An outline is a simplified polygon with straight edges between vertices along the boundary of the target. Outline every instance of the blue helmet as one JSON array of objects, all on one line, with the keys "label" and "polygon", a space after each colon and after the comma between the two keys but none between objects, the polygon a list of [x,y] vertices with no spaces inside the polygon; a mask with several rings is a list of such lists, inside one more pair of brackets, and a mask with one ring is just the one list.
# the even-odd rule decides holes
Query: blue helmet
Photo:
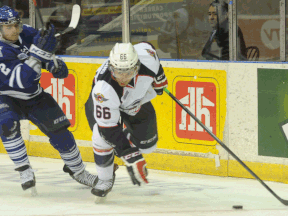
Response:
[{"label": "blue helmet", "polygon": [[0,8],[0,25],[6,25],[18,23],[21,23],[21,19],[18,13],[19,12],[17,12],[11,8],[7,6],[4,6]]}]

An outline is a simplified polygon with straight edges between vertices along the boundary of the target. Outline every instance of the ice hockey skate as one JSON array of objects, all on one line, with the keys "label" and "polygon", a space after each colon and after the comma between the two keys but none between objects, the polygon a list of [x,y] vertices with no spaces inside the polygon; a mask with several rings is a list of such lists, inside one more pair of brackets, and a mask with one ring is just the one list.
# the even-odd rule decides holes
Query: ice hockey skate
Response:
[{"label": "ice hockey skate", "polygon": [[34,176],[34,171],[31,167],[30,165],[26,165],[19,167],[14,170],[19,171],[20,175],[21,185],[23,190],[31,189],[31,194],[32,196],[36,196],[37,195],[36,186],[35,188],[36,183],[35,174]]},{"label": "ice hockey skate", "polygon": [[69,173],[72,178],[81,184],[91,187],[94,187],[96,184],[98,180],[98,176],[97,175],[93,175],[89,173],[89,172],[84,169],[78,172],[74,173],[71,171],[67,165],[64,165],[63,170],[64,172]]},{"label": "ice hockey skate", "polygon": [[[106,197],[106,195],[112,190],[115,180],[115,176],[116,178],[115,171],[120,167],[116,164],[114,164],[113,178],[108,180],[104,180],[98,179],[98,181],[91,191],[92,194],[98,197]],[[104,200],[102,199],[96,199],[96,202],[100,202]]]}]

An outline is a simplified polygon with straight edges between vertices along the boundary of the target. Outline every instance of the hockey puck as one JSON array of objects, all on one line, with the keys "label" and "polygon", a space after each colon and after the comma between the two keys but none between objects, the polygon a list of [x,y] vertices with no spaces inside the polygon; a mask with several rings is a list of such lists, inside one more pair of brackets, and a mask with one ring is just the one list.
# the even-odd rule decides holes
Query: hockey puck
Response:
[{"label": "hockey puck", "polygon": [[239,205],[234,205],[233,208],[236,209],[243,209],[243,206]]}]

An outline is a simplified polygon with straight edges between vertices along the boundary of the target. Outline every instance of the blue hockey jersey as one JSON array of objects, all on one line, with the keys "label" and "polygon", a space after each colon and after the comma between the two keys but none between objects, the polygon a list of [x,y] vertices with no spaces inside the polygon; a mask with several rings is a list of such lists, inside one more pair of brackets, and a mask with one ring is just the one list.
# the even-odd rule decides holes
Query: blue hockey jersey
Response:
[{"label": "blue hockey jersey", "polygon": [[39,74],[26,64],[24,63],[30,55],[29,53],[29,49],[33,41],[34,36],[39,32],[35,29],[27,25],[23,25],[23,30],[19,36],[19,41],[13,44],[3,40],[0,40],[0,94],[9,96],[25,100],[31,99],[41,93],[43,90],[40,86],[39,81],[40,79]]}]

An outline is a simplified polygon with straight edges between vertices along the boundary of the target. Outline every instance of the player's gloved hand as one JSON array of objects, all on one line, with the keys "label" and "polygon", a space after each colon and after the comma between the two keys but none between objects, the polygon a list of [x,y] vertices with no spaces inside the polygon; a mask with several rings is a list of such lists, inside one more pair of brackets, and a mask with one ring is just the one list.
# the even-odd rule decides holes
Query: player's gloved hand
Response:
[{"label": "player's gloved hand", "polygon": [[152,83],[153,87],[157,94],[158,95],[162,95],[163,93],[164,87],[165,89],[168,85],[168,82],[163,69],[161,65],[159,66],[161,67],[158,73],[154,79],[154,82]]},{"label": "player's gloved hand", "polygon": [[146,178],[147,174],[148,174],[146,166],[147,165],[145,160],[142,155],[139,151],[139,149],[135,147],[134,147],[123,151],[121,159],[123,160],[126,166],[128,172],[134,185],[136,184],[140,186],[142,182],[143,183],[148,183],[148,181]]},{"label": "player's gloved hand", "polygon": [[58,68],[56,68],[53,60],[49,61],[50,62],[46,64],[46,69],[50,72],[51,72],[54,78],[61,78],[59,79],[65,78],[67,77],[69,73],[68,70],[67,66],[66,66],[65,62],[60,59],[57,58]]},{"label": "player's gloved hand", "polygon": [[56,47],[57,43],[57,41],[54,35],[55,35],[55,30],[54,25],[50,24],[49,29],[45,31],[39,31],[37,35],[33,38],[33,43],[30,48],[30,56],[32,56],[38,59],[42,62],[46,63],[50,61],[52,58],[52,54],[54,51]]}]

